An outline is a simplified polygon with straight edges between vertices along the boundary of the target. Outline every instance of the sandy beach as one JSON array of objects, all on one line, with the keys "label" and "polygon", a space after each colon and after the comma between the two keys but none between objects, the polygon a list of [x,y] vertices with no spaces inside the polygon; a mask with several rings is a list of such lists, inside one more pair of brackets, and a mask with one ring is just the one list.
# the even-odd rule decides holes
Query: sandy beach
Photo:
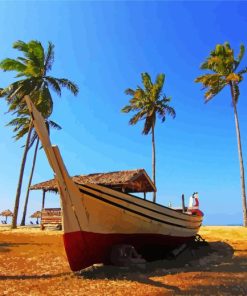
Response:
[{"label": "sandy beach", "polygon": [[175,259],[148,263],[145,270],[127,269],[112,267],[96,266],[77,274],[72,273],[69,268],[63,246],[61,231],[41,231],[37,228],[24,228],[11,231],[6,227],[0,227],[0,254],[1,258],[0,273],[0,295],[133,295],[247,295],[247,229],[240,227],[215,227],[202,227],[200,233],[210,244],[198,249],[187,250]]}]

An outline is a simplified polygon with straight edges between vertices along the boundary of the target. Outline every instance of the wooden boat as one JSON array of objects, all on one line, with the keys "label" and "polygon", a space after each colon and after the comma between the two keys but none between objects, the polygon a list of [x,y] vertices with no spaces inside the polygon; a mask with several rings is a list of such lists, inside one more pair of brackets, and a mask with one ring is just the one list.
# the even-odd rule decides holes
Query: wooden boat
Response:
[{"label": "wooden boat", "polygon": [[164,253],[167,248],[174,248],[182,244],[193,240],[201,226],[203,213],[196,209],[185,213],[180,210],[175,210],[140,198],[132,195],[95,184],[89,184],[85,185],[77,184],[72,180],[67,171],[57,146],[52,146],[47,131],[44,120],[33,104],[28,96],[25,97],[33,122],[34,126],[41,141],[51,167],[53,169],[58,186],[61,200],[63,228],[64,232],[63,236],[65,249],[70,266],[73,271],[77,271],[83,269],[96,263],[102,263],[106,264],[110,263],[111,250],[115,246],[121,244],[125,244],[133,246],[136,250],[146,258],[151,258],[153,254],[159,254]]}]

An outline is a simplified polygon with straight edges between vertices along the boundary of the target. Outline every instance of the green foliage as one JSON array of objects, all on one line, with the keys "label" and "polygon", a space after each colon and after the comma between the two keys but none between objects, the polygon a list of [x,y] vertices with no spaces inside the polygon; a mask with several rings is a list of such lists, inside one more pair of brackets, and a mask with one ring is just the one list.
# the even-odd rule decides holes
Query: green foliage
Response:
[{"label": "green foliage", "polygon": [[29,95],[36,106],[45,118],[49,117],[53,110],[53,100],[49,89],[51,88],[57,95],[61,96],[61,89],[66,88],[76,96],[78,92],[78,86],[66,78],[56,78],[46,75],[51,70],[54,59],[54,45],[49,41],[47,51],[45,51],[41,43],[38,41],[33,40],[27,43],[19,40],[13,44],[13,48],[14,48],[21,52],[22,56],[20,56],[15,59],[6,58],[0,62],[0,68],[5,71],[13,71],[17,72],[16,78],[22,77],[22,79],[14,82],[0,91],[0,97],[5,97],[9,105],[9,112],[13,112],[22,108],[25,108],[25,103],[23,103],[23,98],[25,95]]},{"label": "green foliage", "polygon": [[[21,112],[15,112],[17,113],[15,118],[10,121],[7,125],[13,128],[14,135],[13,137],[16,141],[20,139],[25,135],[28,133],[31,120],[30,115],[29,117],[29,112],[27,109],[23,109],[19,111]],[[51,127],[52,128],[57,130],[61,130],[61,126],[52,120],[46,119],[45,122],[48,130],[49,132]],[[31,135],[29,144],[28,149],[30,149],[35,141],[38,137],[37,133],[36,133],[35,129],[32,129],[32,133]]]},{"label": "green foliage", "polygon": [[211,51],[209,57],[202,64],[200,68],[203,70],[208,70],[211,72],[196,78],[195,81],[196,82],[202,83],[203,87],[206,91],[204,95],[205,99],[205,102],[207,102],[220,92],[224,87],[228,85],[231,87],[233,96],[232,99],[233,103],[237,103],[240,94],[238,85],[243,79],[243,74],[247,73],[247,68],[241,70],[237,72],[237,69],[244,55],[245,51],[244,45],[240,45],[240,50],[236,59],[234,56],[234,52],[229,43],[225,42],[224,44],[220,44],[216,45],[215,49]]},{"label": "green foliage", "polygon": [[130,98],[129,104],[122,108],[121,112],[128,113],[132,111],[136,111],[136,114],[131,118],[129,122],[131,125],[135,125],[139,120],[145,120],[143,129],[142,133],[146,135],[150,133],[152,129],[155,125],[156,119],[157,114],[163,122],[165,121],[167,114],[173,117],[176,115],[175,111],[169,104],[171,99],[162,94],[162,90],[164,85],[165,79],[165,75],[161,74],[157,75],[155,83],[153,83],[149,74],[147,73],[142,73],[141,76],[144,89],[139,86],[134,90],[129,88],[125,90],[126,95],[131,95],[131,100]]},{"label": "green foliage", "polygon": [[78,93],[78,86],[66,78],[55,78],[46,74],[52,69],[52,65],[54,61],[54,45],[49,41],[47,51],[45,51],[41,43],[38,41],[33,40],[27,43],[19,40],[13,44],[13,48],[18,50],[22,55],[14,59],[6,58],[0,62],[0,68],[5,71],[14,71],[17,73],[16,78],[22,77],[23,78],[14,82],[5,88],[0,90],[0,97],[4,97],[6,99],[8,106],[8,111],[17,117],[10,121],[8,125],[13,127],[14,137],[17,140],[23,137],[28,132],[30,123],[30,119],[26,104],[23,98],[25,95],[29,95],[36,107],[42,114],[49,124],[54,128],[59,127],[57,124],[47,119],[53,113],[53,100],[50,91],[51,88],[57,95],[61,96],[61,89],[66,88],[75,95]]}]

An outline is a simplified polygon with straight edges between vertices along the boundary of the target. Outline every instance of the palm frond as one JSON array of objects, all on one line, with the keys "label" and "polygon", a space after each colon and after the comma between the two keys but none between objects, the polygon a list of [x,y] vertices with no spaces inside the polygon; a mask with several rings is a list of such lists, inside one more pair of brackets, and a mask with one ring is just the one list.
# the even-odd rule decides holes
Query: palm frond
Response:
[{"label": "palm frond", "polygon": [[149,92],[151,89],[153,85],[153,83],[152,83],[150,75],[146,72],[142,73],[141,72],[142,82],[144,86],[146,91]]},{"label": "palm frond", "polygon": [[208,60],[207,58],[207,60],[203,62],[200,66],[200,69],[204,70],[209,69],[211,69],[209,67]]},{"label": "palm frond", "polygon": [[153,85],[152,89],[150,91],[149,96],[150,100],[154,101],[153,102],[157,101],[160,97],[162,93],[162,91],[164,84],[165,79],[165,75],[161,73],[162,74],[157,75],[156,79],[156,83],[154,84]]},{"label": "palm frond", "polygon": [[58,90],[58,86],[57,88],[58,85],[61,93],[61,87],[64,87],[71,91],[74,95],[77,95],[79,91],[79,89],[77,85],[68,79],[62,78],[53,78],[49,76],[46,76],[45,79],[50,83],[51,87],[53,83],[54,90],[57,92],[56,89]]},{"label": "palm frond", "polygon": [[39,68],[43,68],[45,63],[45,54],[44,49],[41,43],[42,42],[40,42],[36,40],[31,40],[28,44],[28,52],[30,60],[34,61],[36,66]]},{"label": "palm frond", "polygon": [[46,74],[46,73],[52,69],[53,61],[54,63],[54,45],[50,42],[48,42],[48,48],[46,53],[45,54],[45,66],[44,64],[45,72],[45,76]]},{"label": "palm frond", "polygon": [[29,129],[29,128],[30,127],[26,126],[24,127],[17,132],[13,137],[16,141],[17,141],[22,138],[22,137],[28,133]]},{"label": "palm frond", "polygon": [[26,67],[26,65],[25,65],[19,61],[14,59],[6,58],[0,62],[0,68],[4,71],[14,71],[21,72],[25,71]]},{"label": "palm frond", "polygon": [[27,59],[23,57],[17,57],[17,61],[18,60],[24,63],[25,66],[28,62],[28,59]]},{"label": "palm frond", "polygon": [[161,89],[162,89],[165,81],[165,74],[161,73],[162,74],[158,74],[156,78],[156,82],[155,82],[157,86]]},{"label": "palm frond", "polygon": [[[167,114],[168,114],[173,118],[177,117],[176,116],[176,113],[174,108],[168,105],[164,105],[164,109]],[[163,119],[162,120],[163,122]]]},{"label": "palm frond", "polygon": [[61,89],[60,85],[57,81],[57,80],[52,77],[48,76],[46,76],[45,79],[50,87],[51,87],[54,92],[59,96],[61,96]]},{"label": "palm frond", "polygon": [[13,43],[13,48],[25,53],[28,52],[28,47],[27,43],[26,43],[23,41],[19,40]]},{"label": "palm frond", "polygon": [[10,126],[14,128],[13,129],[14,131],[18,131],[19,129],[25,127],[23,126],[27,126],[28,127],[30,123],[30,118],[24,117],[17,117],[19,118],[15,118],[10,121],[10,122],[6,124],[6,126]]},{"label": "palm frond", "polygon": [[217,81],[222,77],[223,77],[222,75],[218,74],[204,74],[206,75],[198,76],[195,80],[195,82],[201,82],[205,87],[206,85],[206,87],[210,85],[216,81]]},{"label": "palm frond", "polygon": [[247,67],[245,67],[245,68],[241,70],[236,74],[241,75],[242,75],[247,73]]},{"label": "palm frond", "polygon": [[139,101],[143,100],[144,101],[146,97],[146,93],[142,88],[138,86],[135,92],[134,97],[135,99]]},{"label": "palm frond", "polygon": [[225,87],[225,84],[221,86],[219,86],[216,88],[210,87],[212,88],[208,88],[204,95],[205,103],[209,102],[212,99]]},{"label": "palm frond", "polygon": [[135,97],[131,98],[129,102],[131,107],[132,112],[133,111],[137,111],[141,109],[145,109],[147,105],[148,100],[146,99],[145,94],[144,94],[137,92]]},{"label": "palm frond", "polygon": [[28,65],[30,65],[29,70],[32,74],[32,75],[39,76],[43,75],[42,71],[44,67],[44,60],[45,58],[44,49],[40,41],[32,40],[26,44],[28,45],[28,51],[24,53],[25,55],[28,59]]},{"label": "palm frond", "polygon": [[30,75],[28,75],[22,72],[18,73],[15,77],[16,78],[22,77],[27,76],[25,77],[30,77]]},{"label": "palm frond", "polygon": [[169,97],[163,96],[162,100],[157,101],[156,110],[159,116],[163,123],[166,119],[166,115],[170,115],[173,119],[174,118],[176,117],[176,113],[174,108],[169,105],[170,101],[171,101],[171,97]]},{"label": "palm frond", "polygon": [[47,120],[49,126],[57,130],[61,130],[62,128],[62,127],[53,121],[51,120]]},{"label": "palm frond", "polygon": [[66,88],[70,91],[75,95],[77,95],[79,91],[79,89],[77,85],[71,81],[67,79],[63,78],[56,78],[57,83],[61,86]]},{"label": "palm frond", "polygon": [[141,110],[133,116],[129,121],[130,126],[131,125],[135,125],[138,121],[143,119],[145,117],[146,113],[144,110]]},{"label": "palm frond", "polygon": [[128,95],[134,96],[135,92],[133,89],[129,88],[125,90],[125,94]]},{"label": "palm frond", "polygon": [[13,83],[7,87],[3,89],[1,89],[1,93],[0,96],[6,98],[8,105],[13,99],[17,100],[18,98],[20,102],[22,98],[25,94],[24,83],[25,85],[24,80],[20,80]]},{"label": "palm frond", "polygon": [[49,89],[46,84],[44,84],[41,89],[32,95],[32,100],[35,104],[37,108],[37,110],[45,117],[43,118],[47,118],[52,114],[53,110],[53,102]]},{"label": "palm frond", "polygon": [[[27,76],[33,76],[37,77],[43,75],[42,71],[44,64],[44,50],[42,45],[39,41],[31,40],[30,42],[26,43],[22,41],[19,40],[13,44],[13,48],[17,49],[22,52],[25,57],[26,63],[25,61],[26,69],[22,72]],[[20,60],[20,59],[24,60],[25,59],[21,57],[17,58]]]},{"label": "palm frond", "polygon": [[235,62],[235,65],[234,70],[236,71],[243,58],[245,51],[245,46],[242,44],[241,43],[239,53]]},{"label": "palm frond", "polygon": [[129,113],[132,109],[132,106],[131,105],[127,105],[121,109],[121,112],[125,113]]},{"label": "palm frond", "polygon": [[144,135],[146,135],[150,133],[152,129],[152,126],[156,125],[155,124],[155,113],[151,115],[147,117],[146,117],[143,130],[142,133]]}]

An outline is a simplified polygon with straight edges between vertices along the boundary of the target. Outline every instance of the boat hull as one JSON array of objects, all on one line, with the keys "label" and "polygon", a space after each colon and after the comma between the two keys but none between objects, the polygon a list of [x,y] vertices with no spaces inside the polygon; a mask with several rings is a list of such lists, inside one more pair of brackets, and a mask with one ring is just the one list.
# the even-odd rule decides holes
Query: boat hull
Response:
[{"label": "boat hull", "polygon": [[64,240],[64,244],[71,270],[76,271],[83,269],[97,263],[111,264],[110,258],[112,247],[119,244],[126,244],[134,246],[138,253],[139,253],[147,260],[163,259],[169,250],[175,248],[183,243],[187,243],[195,237],[177,237],[165,235],[148,233],[149,234],[142,234],[138,233],[134,234],[121,234],[115,233],[107,234],[79,231],[77,232],[65,233],[63,237]]},{"label": "boat hull", "polygon": [[147,260],[161,259],[167,255],[167,251],[192,240],[197,233],[201,225],[202,217],[193,216],[181,213],[171,209],[130,195],[97,185],[84,186],[80,184],[79,188],[83,202],[84,212],[88,214],[78,217],[82,229],[73,232],[73,225],[66,225],[68,219],[64,219],[64,245],[70,266],[73,271],[77,271],[98,263],[110,264],[110,257],[112,249],[115,245],[124,244],[131,245]]}]

